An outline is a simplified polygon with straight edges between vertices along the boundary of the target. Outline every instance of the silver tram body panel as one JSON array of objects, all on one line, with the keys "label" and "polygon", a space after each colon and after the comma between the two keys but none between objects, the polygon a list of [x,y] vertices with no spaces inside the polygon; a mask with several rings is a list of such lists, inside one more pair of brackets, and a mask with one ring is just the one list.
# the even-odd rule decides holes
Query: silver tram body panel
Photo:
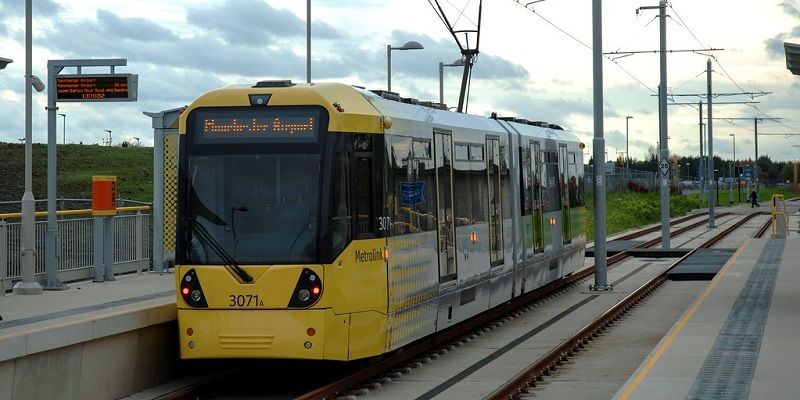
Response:
[{"label": "silver tram body panel", "polygon": [[[475,184],[471,192],[450,189],[455,208],[459,201],[474,201],[469,195],[486,196],[485,187],[476,183],[482,178],[486,180],[490,146],[488,139],[493,139],[492,147],[499,143],[502,212],[502,248],[491,261],[490,246],[490,227],[488,221],[466,221],[463,217],[455,228],[454,246],[447,247],[447,254],[439,254],[440,228],[387,236],[387,247],[390,252],[388,267],[388,322],[386,351],[390,351],[421,338],[449,327],[570,273],[583,265],[585,238],[583,231],[582,209],[571,209],[568,213],[574,233],[567,244],[563,238],[563,213],[559,210],[542,212],[544,248],[531,252],[532,243],[525,242],[533,229],[523,217],[520,202],[520,147],[536,142],[542,151],[571,154],[582,175],[582,154],[577,137],[566,131],[452,112],[385,99],[370,92],[361,92],[381,114],[392,119],[391,127],[385,130],[384,141],[390,164],[397,161],[410,142],[407,177],[398,179],[416,180],[414,174],[425,168],[436,168],[433,158],[438,156],[437,139],[451,137],[450,148],[484,149],[484,159],[478,161],[451,154],[451,186],[453,173],[466,173]],[[417,214],[409,212],[397,214],[411,221],[391,221],[396,224],[436,225],[437,213]],[[427,161],[410,156],[415,144],[431,143],[433,153]],[[440,280],[440,259],[454,263],[455,278]],[[569,168],[565,159],[556,176],[546,176],[547,186],[563,184],[560,174]],[[397,193],[398,184],[386,176],[386,194]],[[438,185],[436,191],[428,189],[426,196],[439,196]],[[395,198],[389,201],[389,207],[400,209]]]}]

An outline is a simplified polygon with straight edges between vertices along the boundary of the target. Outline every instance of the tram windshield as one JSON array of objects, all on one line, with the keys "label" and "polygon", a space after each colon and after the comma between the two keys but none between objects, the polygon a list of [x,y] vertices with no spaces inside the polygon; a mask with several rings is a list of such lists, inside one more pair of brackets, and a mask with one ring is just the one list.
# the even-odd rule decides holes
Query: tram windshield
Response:
[{"label": "tram windshield", "polygon": [[[208,125],[209,113],[220,109],[213,109],[190,118],[185,147],[185,167],[182,171],[183,195],[182,203],[179,207],[182,235],[188,241],[183,254],[187,262],[197,264],[227,264],[226,258],[240,264],[306,263],[318,260],[318,238],[320,203],[321,147],[318,143],[318,132],[303,132],[297,140],[288,135],[265,137],[253,132],[246,132],[250,137],[240,135],[242,122],[237,127],[236,118],[230,118],[225,122],[231,129],[226,138],[215,133],[211,139],[202,132],[202,124]],[[192,224],[207,232],[210,239],[198,237]],[[252,124],[256,125],[256,118],[274,119],[272,115],[252,117]],[[239,120],[250,121],[250,115]],[[200,131],[192,132],[192,125]]]}]

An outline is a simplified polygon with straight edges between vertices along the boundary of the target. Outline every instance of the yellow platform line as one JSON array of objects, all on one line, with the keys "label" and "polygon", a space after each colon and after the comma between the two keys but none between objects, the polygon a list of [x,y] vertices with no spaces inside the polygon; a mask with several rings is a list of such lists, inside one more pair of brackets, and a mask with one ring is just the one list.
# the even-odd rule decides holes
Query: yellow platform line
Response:
[{"label": "yellow platform line", "polygon": [[647,361],[646,365],[635,376],[632,382],[624,391],[619,398],[621,400],[628,400],[632,394],[641,383],[647,376],[651,370],[669,348],[675,339],[683,330],[687,324],[693,317],[701,306],[705,302],[712,291],[749,244],[752,239],[748,238],[744,245],[734,254],[717,274],[701,295],[681,318],[675,328],[669,333],[664,341],[658,346],[653,354]]}]

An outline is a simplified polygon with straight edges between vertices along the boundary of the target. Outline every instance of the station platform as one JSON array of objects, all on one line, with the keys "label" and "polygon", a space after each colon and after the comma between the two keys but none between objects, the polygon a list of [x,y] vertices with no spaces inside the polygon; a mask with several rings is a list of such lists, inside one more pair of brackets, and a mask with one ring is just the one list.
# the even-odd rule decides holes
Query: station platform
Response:
[{"label": "station platform", "polygon": [[59,398],[66,399],[117,398],[158,383],[173,374],[169,369],[177,357],[175,341],[175,323],[176,319],[174,277],[173,273],[146,273],[140,274],[118,275],[114,281],[96,283],[89,281],[68,284],[69,289],[61,291],[46,291],[41,295],[12,295],[0,296],[0,380],[0,400],[11,399]]},{"label": "station platform", "polygon": [[[786,239],[770,239],[768,233],[764,239],[749,239],[738,249],[616,394],[614,399],[797,399],[800,389],[796,362],[800,357],[800,233],[790,230]],[[800,217],[793,215],[790,221],[790,227],[798,227]]]}]

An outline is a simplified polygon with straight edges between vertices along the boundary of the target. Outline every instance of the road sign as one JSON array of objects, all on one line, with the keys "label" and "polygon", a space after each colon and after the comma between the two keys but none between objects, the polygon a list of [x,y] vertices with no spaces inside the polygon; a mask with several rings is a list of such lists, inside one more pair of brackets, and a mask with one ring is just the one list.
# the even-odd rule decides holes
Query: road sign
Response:
[{"label": "road sign", "polygon": [[138,90],[138,74],[90,74],[68,75],[56,75],[56,102],[117,101],[136,101]]},{"label": "road sign", "polygon": [[753,174],[752,168],[751,164],[744,164],[743,166],[743,170],[742,170],[744,177],[748,178],[752,178]]},{"label": "road sign", "polygon": [[659,168],[661,172],[664,176],[668,174],[670,169],[670,165],[666,158],[662,158],[659,164]]}]

